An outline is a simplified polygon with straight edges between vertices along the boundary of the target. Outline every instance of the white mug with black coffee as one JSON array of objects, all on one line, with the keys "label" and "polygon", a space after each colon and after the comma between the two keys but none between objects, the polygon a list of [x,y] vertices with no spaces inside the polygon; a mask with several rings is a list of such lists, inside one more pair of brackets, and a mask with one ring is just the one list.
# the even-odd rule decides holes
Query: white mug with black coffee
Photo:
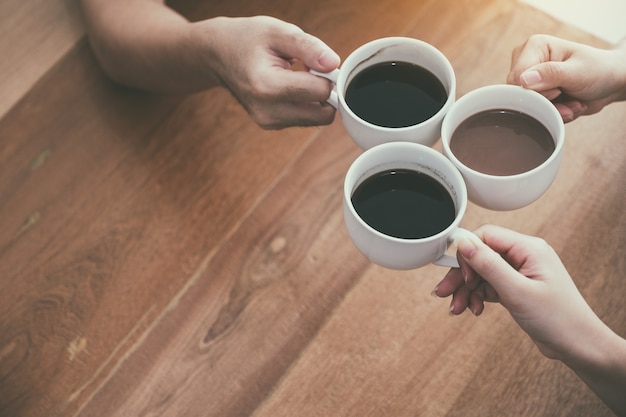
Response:
[{"label": "white mug with black coffee", "polygon": [[349,55],[339,69],[329,73],[310,72],[327,78],[337,85],[327,102],[337,108],[348,133],[361,148],[368,149],[379,144],[394,141],[407,141],[431,146],[439,139],[442,119],[455,100],[456,80],[452,66],[446,57],[432,45],[416,39],[401,37],[380,38],[363,45]]},{"label": "white mug with black coffee", "polygon": [[441,136],[444,153],[462,174],[467,187],[469,200],[483,207],[494,210],[509,210],[518,209],[532,203],[545,193],[557,175],[561,160],[564,141],[564,125],[561,117],[553,104],[539,93],[514,85],[492,85],[479,88],[464,95],[451,107],[443,122]]},{"label": "white mug with black coffee", "polygon": [[414,269],[431,263],[449,267],[458,267],[457,258],[445,253],[449,245],[458,233],[463,233],[460,224],[467,205],[467,194],[465,185],[459,172],[445,156],[429,147],[409,142],[390,142],[369,149],[359,156],[350,167],[345,177],[343,202],[345,223],[349,234],[355,245],[368,259],[384,267],[395,269]]}]

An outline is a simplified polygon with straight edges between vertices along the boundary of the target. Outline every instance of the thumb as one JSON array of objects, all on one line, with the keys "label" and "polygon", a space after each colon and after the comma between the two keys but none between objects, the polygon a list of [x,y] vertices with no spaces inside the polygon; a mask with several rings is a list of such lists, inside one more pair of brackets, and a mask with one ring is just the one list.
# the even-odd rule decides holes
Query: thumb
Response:
[{"label": "thumb", "polygon": [[534,66],[523,72],[520,76],[521,86],[538,91],[544,91],[558,88],[563,86],[565,82],[565,78],[564,63],[557,61],[549,61]]},{"label": "thumb", "polygon": [[280,52],[292,59],[294,58],[299,60],[308,68],[322,72],[329,72],[337,68],[340,63],[340,56],[335,52],[322,41],[316,37],[301,31],[292,36],[283,38],[279,45]]},{"label": "thumb", "polygon": [[499,254],[474,235],[473,238],[466,236],[462,236],[456,241],[457,249],[460,254],[471,268],[494,288],[500,298],[504,300],[509,299],[515,295],[519,289],[520,281],[524,277],[515,269]]}]

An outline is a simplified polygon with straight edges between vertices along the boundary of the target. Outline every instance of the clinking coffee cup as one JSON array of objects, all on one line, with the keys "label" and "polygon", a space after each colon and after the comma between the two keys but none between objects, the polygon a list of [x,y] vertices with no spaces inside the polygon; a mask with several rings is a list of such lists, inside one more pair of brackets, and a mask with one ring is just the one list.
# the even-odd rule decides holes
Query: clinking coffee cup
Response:
[{"label": "clinking coffee cup", "polygon": [[[471,202],[492,210],[512,210],[521,208],[535,201],[545,193],[555,179],[559,169],[563,151],[565,129],[562,119],[552,102],[537,92],[512,85],[490,85],[473,90],[462,97],[452,105],[443,122],[441,134],[443,153],[461,173],[468,190],[468,197]],[[460,125],[471,117],[486,112],[513,112],[530,118],[520,123],[534,123],[545,130],[549,141],[554,141],[544,161],[535,166],[531,166],[511,175],[500,175],[483,172],[477,168],[472,168],[456,154],[450,145]],[[489,158],[500,158],[503,165],[524,162],[518,160],[524,158],[520,149],[515,153],[507,152],[508,156],[497,155],[497,148],[513,146],[511,142],[524,139],[522,133],[529,128],[525,126],[513,128],[503,123],[497,126],[491,126],[492,132],[503,131],[507,129],[516,131],[507,133],[498,133],[495,138],[495,144],[487,144],[482,148],[473,150],[489,165]],[[526,135],[531,137],[536,132],[531,132]],[[538,146],[536,142],[531,146]],[[503,158],[514,158],[509,160]]]},{"label": "clinking coffee cup", "polygon": [[[467,194],[465,184],[459,172],[450,161],[440,153],[424,145],[407,142],[389,142],[369,149],[359,156],[348,169],[344,182],[343,199],[344,220],[349,234],[356,247],[369,259],[379,265],[393,269],[413,269],[432,263],[443,266],[458,267],[456,257],[446,254],[446,250],[456,235],[463,232],[460,225],[467,206]],[[440,231],[431,231],[429,236],[405,238],[391,235],[389,231],[383,229],[379,230],[367,222],[353,202],[356,190],[368,180],[384,172],[407,170],[428,177],[439,184],[443,190],[437,198],[448,196],[451,209],[448,224],[444,223]],[[384,216],[401,221],[405,207],[386,205]],[[426,224],[432,222],[431,213],[416,219]]]},{"label": "clinking coffee cup", "polygon": [[[392,141],[407,141],[431,146],[439,139],[443,118],[455,100],[456,88],[456,79],[452,66],[446,57],[432,45],[417,39],[402,37],[388,37],[374,40],[359,47],[348,56],[340,68],[329,73],[310,72],[328,79],[337,85],[327,102],[337,109],[347,132],[361,148],[367,149],[380,144]],[[354,104],[349,104],[351,89],[359,90],[353,84],[359,81],[360,77],[361,87],[370,90],[360,90],[368,94],[374,94],[374,98],[358,97],[353,100],[362,105],[375,107],[368,109],[360,109]],[[391,83],[388,79],[383,87],[370,79],[375,71],[388,71],[387,75],[391,74]],[[393,120],[370,120],[385,114]],[[408,100],[413,105],[402,105],[402,100]],[[383,94],[388,100],[381,99],[377,94]]]}]

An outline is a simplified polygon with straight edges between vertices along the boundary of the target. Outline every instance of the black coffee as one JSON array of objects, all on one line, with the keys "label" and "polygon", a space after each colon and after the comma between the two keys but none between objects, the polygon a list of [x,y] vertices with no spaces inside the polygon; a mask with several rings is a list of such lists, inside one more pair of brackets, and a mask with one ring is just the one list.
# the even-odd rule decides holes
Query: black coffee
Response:
[{"label": "black coffee", "polygon": [[455,130],[450,141],[450,149],[463,164],[477,171],[488,174],[503,176],[513,175],[529,171],[540,165],[548,159],[555,149],[555,144],[552,136],[545,126],[535,119],[521,112],[509,110],[488,110],[476,114],[463,121]]},{"label": "black coffee", "polygon": [[364,221],[372,227],[383,234],[399,238],[412,239],[423,238],[437,234],[447,228],[455,219],[455,205],[449,193],[439,181],[424,173],[406,169],[395,169],[381,172],[368,178],[356,188],[351,199],[355,210]]},{"label": "black coffee", "polygon": [[406,127],[421,123],[436,114],[443,106],[447,99],[447,92],[439,79],[429,71],[417,65],[405,62],[383,62],[367,68],[354,77],[346,89],[345,98],[350,109],[363,120],[379,126],[393,128]]}]

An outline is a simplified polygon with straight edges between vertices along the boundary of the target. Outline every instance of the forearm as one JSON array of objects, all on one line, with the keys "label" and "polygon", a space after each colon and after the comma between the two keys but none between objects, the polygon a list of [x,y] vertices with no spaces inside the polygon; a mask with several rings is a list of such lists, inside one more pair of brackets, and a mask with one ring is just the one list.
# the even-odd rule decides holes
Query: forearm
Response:
[{"label": "forearm", "polygon": [[[128,86],[156,92],[192,92],[212,87],[218,84],[211,68],[207,63],[211,63],[210,50],[203,54],[196,52],[203,49],[197,44],[203,42],[202,48],[208,46],[206,40],[200,38],[193,24],[158,0],[81,0],[85,20],[92,49],[105,72],[115,81]],[[210,36],[210,25],[205,25],[203,35]]]},{"label": "forearm", "polygon": [[591,348],[586,355],[564,359],[563,363],[572,369],[618,416],[626,416],[626,341],[606,327],[602,335],[593,340]]}]

